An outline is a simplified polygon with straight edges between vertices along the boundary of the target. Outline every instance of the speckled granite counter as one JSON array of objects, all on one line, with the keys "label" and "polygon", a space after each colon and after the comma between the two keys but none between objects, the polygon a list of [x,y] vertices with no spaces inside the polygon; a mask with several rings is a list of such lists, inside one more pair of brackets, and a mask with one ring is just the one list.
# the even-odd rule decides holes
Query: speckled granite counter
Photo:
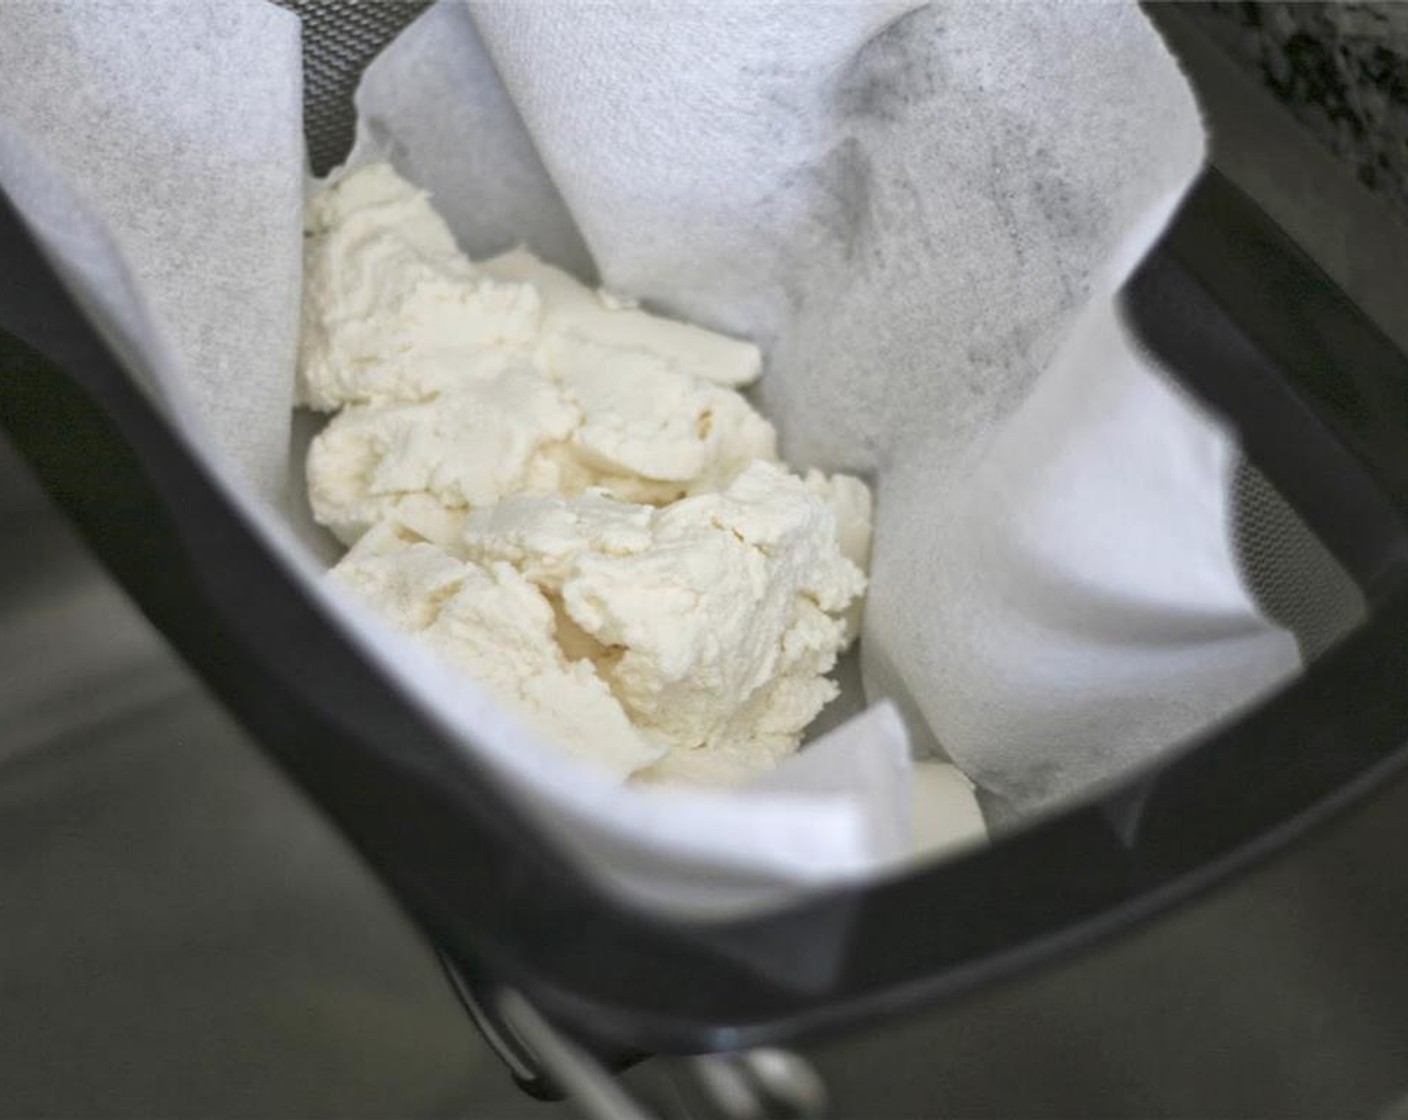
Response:
[{"label": "speckled granite counter", "polygon": [[1393,2],[1355,3],[1211,3],[1186,5],[1182,10],[1264,84],[1343,161],[1351,165],[1362,183],[1384,196],[1399,214],[1408,219],[1408,4]]}]

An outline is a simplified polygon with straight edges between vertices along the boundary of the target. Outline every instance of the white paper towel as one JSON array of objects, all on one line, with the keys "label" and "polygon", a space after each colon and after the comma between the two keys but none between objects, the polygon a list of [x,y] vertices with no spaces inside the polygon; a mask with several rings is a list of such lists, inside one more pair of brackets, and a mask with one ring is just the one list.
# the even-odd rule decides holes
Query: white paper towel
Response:
[{"label": "white paper towel", "polygon": [[[380,56],[362,82],[357,160],[382,153],[428,188],[473,256],[524,240],[548,258],[685,317],[757,338],[769,352],[760,397],[794,463],[863,471],[879,483],[874,572],[861,652],[869,696],[895,698],[921,747],[945,752],[1021,811],[1122,773],[1220,717],[1296,667],[1294,642],[1259,617],[1236,573],[1227,521],[1228,438],[1132,351],[1112,311],[1112,292],[1153,239],[1202,158],[1196,111],[1172,61],[1135,6],[867,3],[464,4],[443,0]],[[24,4],[0,11],[0,185],[30,184],[18,203],[58,254],[66,227],[110,232],[172,357],[184,421],[250,502],[281,509],[302,468],[288,453],[302,191],[296,20],[263,4],[202,1],[164,5]],[[305,555],[289,557],[344,625],[557,835],[590,871],[640,900],[697,914],[770,904],[801,888],[878,868],[904,855],[909,777],[903,725],[882,703],[752,788],[739,792],[623,790],[559,759],[485,698],[321,588]],[[120,315],[135,293],[106,267],[86,274],[86,302]],[[37,158],[84,201],[68,223],[34,187]]]}]

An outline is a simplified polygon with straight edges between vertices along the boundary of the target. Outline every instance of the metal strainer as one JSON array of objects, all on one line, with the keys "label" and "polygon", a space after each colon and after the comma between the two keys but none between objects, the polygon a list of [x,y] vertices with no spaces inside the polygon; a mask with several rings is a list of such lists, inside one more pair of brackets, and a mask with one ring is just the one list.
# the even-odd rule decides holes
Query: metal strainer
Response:
[{"label": "metal strainer", "polygon": [[355,119],[353,95],[363,70],[382,48],[431,3],[426,0],[277,0],[281,5],[296,12],[301,18],[304,83],[304,125],[310,162],[314,175],[324,175],[346,157],[354,139]]}]

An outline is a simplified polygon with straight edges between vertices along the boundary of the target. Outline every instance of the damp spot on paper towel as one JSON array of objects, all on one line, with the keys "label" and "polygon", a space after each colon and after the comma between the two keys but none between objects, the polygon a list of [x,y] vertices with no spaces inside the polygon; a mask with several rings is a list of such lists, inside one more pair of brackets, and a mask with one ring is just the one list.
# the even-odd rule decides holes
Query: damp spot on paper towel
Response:
[{"label": "damp spot on paper towel", "polygon": [[798,167],[782,180],[776,198],[806,198],[810,204],[800,220],[799,234],[780,243],[779,250],[795,258],[794,266],[781,269],[779,274],[783,292],[794,316],[808,303],[807,293],[813,289],[809,278],[840,265],[856,268],[873,241],[875,193],[874,173],[871,158],[858,138],[846,137],[817,160]]},{"label": "damp spot on paper towel", "polygon": [[1040,176],[1034,180],[1032,189],[1033,199],[1049,233],[1057,241],[1087,245],[1100,239],[1101,232],[1110,226],[1109,209],[1090,192],[1082,192],[1068,181],[1058,176]]},{"label": "damp spot on paper towel", "polygon": [[859,140],[851,136],[832,149],[813,171],[817,187],[818,204],[813,219],[827,236],[840,246],[845,260],[849,262],[855,258],[857,248],[868,236],[872,210],[872,167],[870,158]]},{"label": "damp spot on paper towel", "polygon": [[[1089,278],[1080,263],[1088,246],[1101,242],[1104,231],[1111,228],[1113,219],[1108,206],[1095,191],[1087,190],[1058,175],[1039,174],[1031,186],[1032,202],[1041,218],[1056,263],[1055,274],[1061,290],[1060,306],[1063,310],[1075,307],[1084,302],[1089,293]],[[1038,159],[1038,166],[1045,166],[1049,161]]]},{"label": "damp spot on paper towel", "polygon": [[1014,319],[1002,330],[986,333],[985,341],[968,345],[964,355],[965,363],[958,368],[957,375],[972,399],[975,410],[974,421],[980,416],[991,423],[1014,410],[1035,382],[1041,367],[1035,356],[1039,347],[1039,330],[1034,324]]},{"label": "damp spot on paper towel", "polygon": [[936,10],[925,8],[903,15],[876,33],[856,55],[840,80],[837,90],[837,104],[843,118],[896,122],[904,118],[908,107],[931,96],[939,86],[938,73],[942,52],[935,49],[935,40],[944,34]]},{"label": "damp spot on paper towel", "polygon": [[1091,247],[1099,245],[1114,219],[1099,190],[1055,169],[1062,165],[1061,157],[1042,142],[1030,121],[1004,114],[993,121],[986,165],[981,171],[981,195],[991,206],[1017,268],[1046,278],[1057,292],[1055,310],[1062,311],[1075,305],[1084,295],[1084,286],[1074,282],[1088,270]]},{"label": "damp spot on paper towel", "polygon": [[999,225],[1016,263],[1020,267],[1026,264],[1026,254],[1024,240],[1024,226],[1017,209],[1017,203],[1007,162],[1001,149],[994,148],[990,154],[987,171],[986,196],[995,214]]}]

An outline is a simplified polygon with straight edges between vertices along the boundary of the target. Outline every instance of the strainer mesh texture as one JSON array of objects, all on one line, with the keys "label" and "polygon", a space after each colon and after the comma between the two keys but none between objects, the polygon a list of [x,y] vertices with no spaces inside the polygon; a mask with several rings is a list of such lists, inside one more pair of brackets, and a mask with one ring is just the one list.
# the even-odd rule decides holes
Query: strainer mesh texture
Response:
[{"label": "strainer mesh texture", "polygon": [[301,17],[304,76],[305,133],[312,172],[320,177],[341,162],[349,152],[354,138],[355,115],[352,97],[361,72],[386,43],[430,5],[429,0],[275,0]]},{"label": "strainer mesh texture", "polygon": [[[1309,663],[1356,626],[1365,616],[1365,603],[1354,583],[1263,474],[1244,462],[1237,469],[1234,482],[1234,531],[1237,553],[1247,584],[1264,612],[1295,635],[1305,659]],[[361,72],[381,48],[428,6],[432,0],[277,0],[301,17],[303,30],[305,129],[312,172],[321,176],[344,159],[353,143],[355,119],[353,96]]]},{"label": "strainer mesh texture", "polygon": [[1365,619],[1366,603],[1356,584],[1265,476],[1244,460],[1235,471],[1233,489],[1234,538],[1242,573],[1261,610],[1295,635],[1305,662],[1310,663]]}]

